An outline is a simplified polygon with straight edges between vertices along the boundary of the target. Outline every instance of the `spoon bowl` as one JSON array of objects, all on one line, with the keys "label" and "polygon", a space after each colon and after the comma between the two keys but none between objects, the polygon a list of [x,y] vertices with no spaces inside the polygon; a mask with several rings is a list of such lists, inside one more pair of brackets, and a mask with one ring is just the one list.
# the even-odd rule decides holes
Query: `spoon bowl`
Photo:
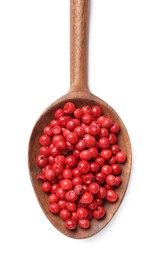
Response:
[{"label": "spoon bowl", "polygon": [[[43,211],[49,220],[59,231],[68,236],[74,238],[86,238],[95,234],[105,227],[110,221],[116,212],[122,201],[128,185],[131,167],[131,146],[129,136],[124,124],[118,114],[105,102],[90,92],[87,83],[87,40],[89,8],[89,0],[71,0],[71,67],[71,81],[70,90],[68,93],[57,100],[46,109],[41,115],[37,121],[32,131],[29,143],[28,159],[30,176],[35,193],[39,203]],[[41,172],[36,163],[36,157],[38,154],[40,146],[39,143],[39,138],[42,134],[44,127],[49,124],[53,117],[56,109],[63,106],[68,100],[74,103],[76,107],[81,107],[85,105],[91,105],[89,106],[97,105],[101,107],[103,115],[110,118],[120,126],[120,132],[118,138],[118,143],[121,148],[127,155],[127,160],[122,166],[122,174],[121,172],[122,184],[117,188],[117,192],[119,199],[114,203],[105,203],[106,216],[102,220],[98,221],[93,218],[91,226],[89,229],[85,230],[78,227],[76,230],[72,231],[67,230],[64,225],[64,221],[57,215],[52,214],[49,210],[48,195],[41,190],[41,184],[36,179],[36,175]]]}]

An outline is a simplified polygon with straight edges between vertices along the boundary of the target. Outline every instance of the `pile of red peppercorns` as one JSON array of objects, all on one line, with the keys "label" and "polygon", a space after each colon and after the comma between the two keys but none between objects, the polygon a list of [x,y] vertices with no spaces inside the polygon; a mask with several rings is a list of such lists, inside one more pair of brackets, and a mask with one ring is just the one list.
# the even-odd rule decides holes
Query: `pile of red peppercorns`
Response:
[{"label": "pile of red peppercorns", "polygon": [[121,177],[119,176],[121,172],[121,164],[126,161],[126,153],[122,151],[117,142],[119,130],[120,126],[109,118],[102,115],[102,111],[100,107],[96,105],[92,107],[88,105],[76,108],[73,102],[66,102],[62,108],[58,108],[54,113],[54,117],[48,126],[43,127],[43,135],[39,138],[40,147],[39,154],[36,158],[36,163],[41,169],[41,173],[37,174],[37,179],[42,181],[41,188],[43,192],[48,193],[49,209],[51,213],[59,215],[65,222],[65,227],[69,230],[75,230],[78,224],[81,228],[86,229],[90,227],[92,218],[99,220],[105,216],[104,202],[114,203],[119,199],[115,189],[121,184]]}]

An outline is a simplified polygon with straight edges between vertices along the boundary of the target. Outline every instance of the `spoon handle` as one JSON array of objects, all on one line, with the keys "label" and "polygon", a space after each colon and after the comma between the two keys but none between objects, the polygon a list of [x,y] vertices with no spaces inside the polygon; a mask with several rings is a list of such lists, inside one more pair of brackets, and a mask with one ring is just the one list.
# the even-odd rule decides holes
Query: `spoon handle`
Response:
[{"label": "spoon handle", "polygon": [[89,12],[89,0],[70,0],[70,91],[89,91],[88,86],[88,34]]}]

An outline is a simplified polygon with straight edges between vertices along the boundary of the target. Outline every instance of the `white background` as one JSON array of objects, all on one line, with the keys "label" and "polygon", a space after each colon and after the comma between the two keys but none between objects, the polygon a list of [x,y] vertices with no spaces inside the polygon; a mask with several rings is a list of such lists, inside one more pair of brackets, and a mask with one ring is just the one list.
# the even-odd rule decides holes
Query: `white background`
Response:
[{"label": "white background", "polygon": [[0,7],[0,148],[0,238],[1,242],[0,259],[6,260],[11,259],[55,259],[59,257],[63,259],[92,259],[97,260],[103,257],[116,260],[125,259],[164,259],[163,243],[164,239],[164,128],[164,7],[164,0],[118,0],[114,1],[104,0],[91,0],[91,7],[89,69],[89,83],[91,91],[111,105],[118,113],[126,125],[131,139],[133,151],[133,166],[129,186],[124,200],[118,212],[108,226],[98,234],[88,239],[80,240],[74,240],[63,235],[52,226],[43,213],[36,199],[29,177],[27,162],[28,143],[33,125],[43,110],[55,100],[67,92],[69,88],[69,0],[54,1],[30,0],[26,1],[18,0],[0,0]]}]

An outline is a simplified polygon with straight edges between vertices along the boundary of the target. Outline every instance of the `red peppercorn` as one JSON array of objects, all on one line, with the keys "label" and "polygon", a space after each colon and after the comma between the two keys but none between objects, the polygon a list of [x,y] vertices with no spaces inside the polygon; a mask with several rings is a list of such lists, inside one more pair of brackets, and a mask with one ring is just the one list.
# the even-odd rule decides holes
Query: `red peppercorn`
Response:
[{"label": "red peppercorn", "polygon": [[121,183],[122,182],[120,177],[118,176],[116,176],[115,179],[115,187],[119,187]]},{"label": "red peppercorn", "polygon": [[99,184],[95,182],[94,182],[90,184],[88,188],[89,192],[92,194],[97,194],[99,192],[100,188]]},{"label": "red peppercorn", "polygon": [[39,150],[41,156],[42,155],[49,156],[50,152],[50,150],[48,146],[41,146]]},{"label": "red peppercorn", "polygon": [[79,140],[77,144],[76,145],[77,150],[81,151],[85,149],[86,147],[86,145],[84,140]]},{"label": "red peppercorn", "polygon": [[64,199],[59,199],[58,205],[59,205],[61,209],[65,209],[66,207],[66,203],[68,202]]},{"label": "red peppercorn", "polygon": [[121,151],[117,153],[115,157],[117,162],[120,163],[124,163],[126,159],[126,155],[125,152]]},{"label": "red peppercorn", "polygon": [[115,186],[116,181],[116,177],[113,175],[108,175],[106,178],[106,183],[111,186]]},{"label": "red peppercorn", "polygon": [[84,129],[85,134],[89,134],[90,130],[90,127],[84,124],[82,124],[82,126]]},{"label": "red peppercorn", "polygon": [[55,163],[58,163],[64,165],[65,163],[65,157],[62,155],[57,155],[55,158]]},{"label": "red peppercorn", "polygon": [[85,160],[81,160],[78,164],[78,168],[80,172],[80,173],[85,174],[89,172],[90,166],[89,162],[88,162]]},{"label": "red peppercorn", "polygon": [[50,145],[51,141],[51,138],[47,135],[42,135],[39,140],[40,144],[44,146],[46,146]]},{"label": "red peppercorn", "polygon": [[115,134],[111,133],[109,135],[109,141],[111,145],[113,145],[117,143],[117,136]]},{"label": "red peppercorn", "polygon": [[91,154],[91,158],[94,159],[96,159],[98,157],[99,153],[97,148],[93,147],[92,147],[87,150],[89,150]]},{"label": "red peppercorn", "polygon": [[87,185],[91,184],[94,180],[95,178],[93,174],[89,173],[88,174],[82,175],[82,179],[83,183]]},{"label": "red peppercorn", "polygon": [[113,155],[117,155],[115,154],[118,153],[120,151],[120,147],[117,145],[112,145],[111,144],[110,149]]},{"label": "red peppercorn", "polygon": [[66,148],[66,142],[62,140],[57,140],[55,144],[56,148],[59,150],[65,150]]},{"label": "red peppercorn", "polygon": [[93,136],[97,136],[100,132],[100,128],[99,125],[91,125],[90,127],[89,134]]},{"label": "red peppercorn", "polygon": [[84,192],[87,192],[88,190],[88,186],[84,184],[83,187]]},{"label": "red peppercorn", "polygon": [[64,116],[64,112],[62,108],[58,108],[58,110],[57,108],[54,114],[54,116],[57,120],[58,119],[62,116]]},{"label": "red peppercorn", "polygon": [[104,188],[107,190],[105,191],[112,190],[114,189],[114,187],[109,185],[110,184],[104,184]]},{"label": "red peppercorn", "polygon": [[48,161],[47,156],[43,155],[38,155],[36,158],[36,162],[39,167],[45,167],[47,165]]},{"label": "red peppercorn", "polygon": [[52,144],[56,145],[56,142],[59,141],[64,141],[64,137],[61,135],[54,135],[52,139]]},{"label": "red peppercorn", "polygon": [[106,212],[105,211],[104,207],[100,206],[98,206],[93,212],[93,214],[94,218],[100,220],[98,219],[102,219],[105,215]]},{"label": "red peppercorn", "polygon": [[52,129],[52,133],[56,135],[61,135],[62,134],[62,130],[60,126],[54,126]]},{"label": "red peppercorn", "polygon": [[53,169],[49,169],[45,172],[45,176],[46,180],[52,181],[54,179],[56,175]]},{"label": "red peppercorn", "polygon": [[77,184],[77,186],[76,184],[74,190],[75,192],[78,196],[83,194],[84,192],[83,186],[81,184]]},{"label": "red peppercorn", "polygon": [[97,118],[97,122],[102,126],[102,122],[105,118],[105,116],[101,116]]},{"label": "red peppercorn", "polygon": [[113,123],[111,119],[107,118],[104,118],[102,121],[101,125],[103,126],[101,127],[107,128],[108,128],[108,129],[112,127]]},{"label": "red peppercorn", "polygon": [[118,124],[116,123],[114,123],[110,129],[110,132],[114,134],[117,134],[119,132],[120,128]]},{"label": "red peppercorn", "polygon": [[52,128],[51,126],[48,126],[44,127],[43,131],[44,135],[52,136],[53,135]]},{"label": "red peppercorn", "polygon": [[72,214],[71,219],[77,221],[78,221],[77,213],[76,212],[72,212]]},{"label": "red peppercorn", "polygon": [[[55,158],[54,157],[60,154],[60,150],[57,149],[55,146],[54,146],[50,148],[50,156],[48,158],[50,157],[50,161],[51,161],[51,163],[49,162],[50,164],[53,164],[55,162]],[[50,157],[51,155],[53,158]],[[52,159],[52,160],[51,160]]]},{"label": "red peppercorn", "polygon": [[111,165],[117,163],[115,156],[112,156],[110,160],[108,160],[108,164]]},{"label": "red peppercorn", "polygon": [[87,125],[90,125],[91,123],[94,119],[94,117],[92,115],[88,114],[84,114],[82,118],[82,122]]},{"label": "red peppercorn", "polygon": [[86,147],[89,148],[93,147],[96,143],[95,137],[91,136],[90,134],[86,134],[83,139],[85,142]]},{"label": "red peppercorn", "polygon": [[72,167],[76,166],[77,162],[77,159],[74,157],[76,156],[70,155],[66,157],[65,161],[66,165],[70,166],[68,167]]},{"label": "red peppercorn", "polygon": [[74,190],[70,190],[69,191],[68,190],[66,194],[66,198],[68,201],[75,202],[78,198],[78,197]]},{"label": "red peppercorn", "polygon": [[91,107],[88,105],[82,107],[82,112],[83,110],[84,114],[90,114],[91,110]]},{"label": "red peppercorn", "polygon": [[66,127],[67,129],[71,131],[73,131],[74,130],[76,126],[76,122],[72,119],[71,119],[67,122]]},{"label": "red peppercorn", "polygon": [[49,193],[51,189],[51,186],[49,182],[43,182],[42,185],[42,189],[45,193]]},{"label": "red peppercorn", "polygon": [[100,165],[101,168],[105,163],[105,159],[101,157],[97,157],[95,161],[96,162]]},{"label": "red peppercorn", "polygon": [[67,168],[63,170],[63,177],[66,179],[72,179],[73,175],[73,173],[71,169]]},{"label": "red peppercorn", "polygon": [[82,178],[79,176],[75,176],[74,178],[73,176],[72,182],[74,186],[81,184],[82,184]]},{"label": "red peppercorn", "polygon": [[106,176],[104,173],[100,172],[98,172],[97,174],[96,172],[95,178],[98,184],[103,184],[105,182]]},{"label": "red peppercorn", "polygon": [[56,194],[56,190],[57,190],[59,186],[60,185],[56,183],[52,185],[51,190],[51,194]]},{"label": "red peppercorn", "polygon": [[53,120],[55,119],[51,120],[50,125],[51,128],[55,127],[53,126],[58,126],[59,125],[58,120]]},{"label": "red peppercorn", "polygon": [[112,166],[108,165],[104,165],[101,169],[101,172],[105,174],[106,175],[108,175],[112,173]]},{"label": "red peppercorn", "polygon": [[117,193],[113,190],[108,190],[106,194],[106,200],[112,203],[116,202],[118,198],[118,197]]},{"label": "red peppercorn", "polygon": [[58,214],[59,213],[61,209],[59,205],[60,204],[55,203],[51,203],[49,207],[50,212],[54,214]]},{"label": "red peppercorn", "polygon": [[66,127],[66,125],[70,118],[69,116],[60,116],[60,118],[58,120],[59,126],[64,127]]},{"label": "red peppercorn", "polygon": [[87,218],[88,214],[88,213],[87,209],[83,207],[79,207],[77,210],[77,216],[80,220],[81,219]]},{"label": "red peppercorn", "polygon": [[84,229],[88,229],[90,226],[90,221],[87,217],[86,219],[79,219],[78,221],[78,225],[82,228]]},{"label": "red peppercorn", "polygon": [[45,173],[47,170],[52,168],[50,164],[47,164],[46,166],[42,168],[42,172],[45,176]]},{"label": "red peppercorn", "polygon": [[74,149],[73,152],[73,156],[77,159],[81,158],[80,157],[80,151],[78,149]]},{"label": "red peppercorn", "polygon": [[81,174],[78,168],[73,168],[72,172],[74,177],[81,177]]},{"label": "red peppercorn", "polygon": [[104,199],[106,195],[106,188],[105,188],[101,186],[100,187],[100,188],[97,194],[97,198]]},{"label": "red peppercorn", "polygon": [[104,200],[99,198],[94,199],[96,200],[98,206],[103,206],[104,202]]},{"label": "red peppercorn", "polygon": [[96,200],[93,200],[92,203],[91,203],[87,206],[89,210],[94,211],[98,206],[98,204]]},{"label": "red peppercorn", "polygon": [[100,137],[104,137],[108,138],[109,136],[109,132],[107,128],[101,128],[100,131],[99,137],[100,135]]},{"label": "red peppercorn", "polygon": [[108,148],[110,144],[109,139],[105,137],[103,137],[99,139],[99,147],[103,149],[108,149]]},{"label": "red peppercorn", "polygon": [[86,192],[82,195],[81,199],[84,204],[90,204],[93,200],[93,195],[91,193],[87,192]]},{"label": "red peppercorn", "polygon": [[71,212],[75,212],[77,208],[76,203],[75,202],[67,201],[66,204],[66,208]]},{"label": "red peppercorn", "polygon": [[71,132],[71,131],[66,128],[62,128],[62,133],[64,138],[66,138],[66,135]]},{"label": "red peppercorn", "polygon": [[61,184],[61,188],[64,190],[71,190],[73,187],[72,181],[69,179],[65,179],[63,180],[62,180]]},{"label": "red peppercorn", "polygon": [[68,209],[61,209],[60,214],[59,215],[61,219],[66,220],[71,218],[71,214],[69,210],[68,212]]},{"label": "red peppercorn", "polygon": [[83,160],[89,161],[91,158],[92,157],[90,151],[88,150],[84,150],[80,152],[80,159]]},{"label": "red peppercorn", "polygon": [[58,198],[62,200],[65,199],[66,193],[61,187],[58,187],[56,191],[56,194]]},{"label": "red peppercorn", "polygon": [[99,162],[94,162],[90,163],[90,171],[93,173],[95,173],[99,171],[100,167],[101,166],[97,163]]},{"label": "red peppercorn", "polygon": [[80,119],[81,119],[84,114],[83,110],[80,108],[76,108],[78,109],[75,109],[74,113],[74,117]]},{"label": "red peppercorn", "polygon": [[76,133],[72,132],[71,132],[66,135],[66,139],[69,143],[74,144],[76,144],[78,141],[78,137]]},{"label": "red peppercorn", "polygon": [[55,163],[52,165],[52,169],[56,175],[58,175],[62,174],[63,170],[63,165],[59,163]]},{"label": "red peppercorn", "polygon": [[75,112],[75,107],[74,103],[70,102],[66,102],[68,103],[65,103],[64,108],[64,113],[69,114],[73,114],[74,110]]},{"label": "red peppercorn", "polygon": [[101,116],[102,112],[101,108],[98,106],[92,106],[91,110],[91,114],[95,117],[97,118]]},{"label": "red peppercorn", "polygon": [[77,225],[81,228],[86,229],[90,227],[92,218],[99,220],[105,216],[105,210],[103,206],[104,202],[114,203],[118,200],[117,189],[121,184],[122,181],[120,175],[122,169],[120,165],[126,161],[126,153],[122,151],[118,141],[118,135],[120,128],[117,122],[113,122],[110,118],[103,116],[101,107],[96,105],[92,106],[86,105],[82,107],[76,107],[72,101],[67,101],[63,107],[57,108],[54,112],[55,119],[52,119],[48,125],[43,128],[43,132],[39,139],[39,153],[36,158],[36,165],[41,168],[41,173],[36,174],[36,179],[40,182],[41,188],[44,192],[49,194],[48,199],[49,204],[49,209],[52,214],[57,214],[64,222],[65,226],[68,230],[72,230],[76,229]]},{"label": "red peppercorn", "polygon": [[65,221],[65,226],[68,230],[72,230],[76,229],[77,225],[76,221],[73,219],[68,219],[66,220]]},{"label": "red peppercorn", "polygon": [[43,173],[39,174],[37,174],[36,179],[39,180],[46,181],[45,177]]},{"label": "red peppercorn", "polygon": [[79,137],[83,137],[83,136],[85,132],[83,127],[81,126],[77,126],[74,130],[74,131],[78,136]]},{"label": "red peppercorn", "polygon": [[117,175],[119,175],[121,171],[121,168],[119,164],[112,164],[111,166],[112,170],[112,174]]},{"label": "red peppercorn", "polygon": [[105,150],[102,150],[100,154],[101,156],[102,157],[106,160],[110,160],[112,156],[112,154],[111,150],[107,149],[103,149]]},{"label": "red peppercorn", "polygon": [[73,152],[75,148],[75,145],[72,144],[68,142],[66,142],[66,149],[64,149],[64,153],[65,151],[72,152]]},{"label": "red peppercorn", "polygon": [[59,200],[56,194],[51,194],[48,199],[50,203],[58,203],[58,199]]}]

